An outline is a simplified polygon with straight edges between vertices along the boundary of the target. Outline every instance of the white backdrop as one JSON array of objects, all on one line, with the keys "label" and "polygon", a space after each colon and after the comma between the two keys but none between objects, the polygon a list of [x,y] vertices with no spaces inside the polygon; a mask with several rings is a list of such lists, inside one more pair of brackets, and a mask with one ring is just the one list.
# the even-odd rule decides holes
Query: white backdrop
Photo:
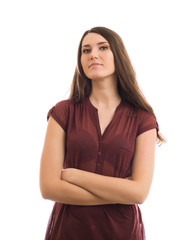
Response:
[{"label": "white backdrop", "polygon": [[156,162],[154,178],[150,194],[146,201],[141,207],[147,235],[147,240],[174,239],[181,239],[180,224],[181,207],[180,180],[181,159],[180,154],[181,117],[180,110],[180,86],[181,76],[180,69],[181,41],[180,26],[181,18],[179,1],[145,0],[105,1],[107,0],[91,1],[78,0],[74,1],[8,0],[1,0],[0,5],[0,109],[1,116],[0,133],[1,146],[0,153],[0,217],[1,239],[38,240],[43,240],[53,202],[42,199],[39,188],[39,172],[40,158],[47,124],[46,115],[49,109],[57,102],[68,97],[69,89],[75,68],[78,43],[84,31],[95,26],[103,26],[113,29],[122,37],[137,74],[137,78],[142,90],[155,111],[161,131],[169,142],[156,150]]}]

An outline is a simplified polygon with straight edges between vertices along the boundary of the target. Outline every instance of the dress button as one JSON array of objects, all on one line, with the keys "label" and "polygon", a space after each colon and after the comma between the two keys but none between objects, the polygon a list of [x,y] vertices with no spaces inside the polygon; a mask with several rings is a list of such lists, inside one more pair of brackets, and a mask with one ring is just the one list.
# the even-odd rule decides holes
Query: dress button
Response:
[{"label": "dress button", "polygon": [[98,152],[98,155],[101,155],[101,152]]}]

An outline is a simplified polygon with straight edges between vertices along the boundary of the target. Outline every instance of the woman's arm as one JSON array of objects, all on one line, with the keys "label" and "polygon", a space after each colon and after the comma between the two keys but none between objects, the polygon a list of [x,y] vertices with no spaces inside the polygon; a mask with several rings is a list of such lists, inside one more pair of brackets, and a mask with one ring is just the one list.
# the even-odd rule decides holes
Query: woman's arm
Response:
[{"label": "woman's arm", "polygon": [[154,167],[154,157],[156,141],[156,130],[152,129],[138,136],[136,142],[136,146],[132,170],[132,175],[131,180],[105,176],[76,169],[71,168],[63,170],[62,175],[62,179],[66,181],[76,185],[84,188],[102,198],[112,202],[116,202],[122,204],[139,204],[143,203],[147,196],[151,185]]},{"label": "woman's arm", "polygon": [[41,159],[40,172],[40,188],[43,198],[67,204],[80,205],[95,205],[110,204],[115,202],[107,200],[101,198],[92,193],[87,190],[73,184],[63,181],[60,176],[63,165],[64,158],[65,152],[65,132],[51,116],[48,123],[48,125],[44,145]]}]

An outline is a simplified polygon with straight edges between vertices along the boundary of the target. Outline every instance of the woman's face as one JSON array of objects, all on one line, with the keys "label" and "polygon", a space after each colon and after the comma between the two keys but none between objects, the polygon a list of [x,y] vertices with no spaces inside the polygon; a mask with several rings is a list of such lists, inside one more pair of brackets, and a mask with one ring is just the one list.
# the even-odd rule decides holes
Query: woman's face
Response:
[{"label": "woman's face", "polygon": [[94,33],[88,33],[84,38],[82,42],[81,57],[81,62],[83,70],[85,74],[89,79],[96,80],[113,77],[113,76],[115,72],[114,57],[109,44],[107,40],[102,36],[98,34]]}]

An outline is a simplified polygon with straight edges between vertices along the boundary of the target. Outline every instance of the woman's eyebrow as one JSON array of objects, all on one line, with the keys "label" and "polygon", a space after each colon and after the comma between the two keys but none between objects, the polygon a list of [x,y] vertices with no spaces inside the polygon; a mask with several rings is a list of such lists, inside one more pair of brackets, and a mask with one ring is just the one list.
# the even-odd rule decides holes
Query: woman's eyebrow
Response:
[{"label": "woman's eyebrow", "polygon": [[[82,48],[85,47],[90,47],[92,45],[88,44],[85,44],[87,45],[83,45]],[[99,45],[107,43],[108,45],[108,42],[100,42],[96,44]]]}]

